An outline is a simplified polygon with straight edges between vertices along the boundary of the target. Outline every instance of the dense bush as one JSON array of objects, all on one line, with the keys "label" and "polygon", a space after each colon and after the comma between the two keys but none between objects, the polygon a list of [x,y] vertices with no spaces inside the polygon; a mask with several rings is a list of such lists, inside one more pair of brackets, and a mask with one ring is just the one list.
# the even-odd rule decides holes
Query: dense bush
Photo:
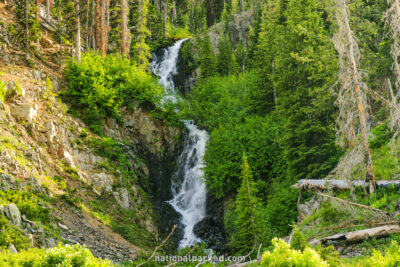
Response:
[{"label": "dense bush", "polygon": [[22,214],[24,214],[28,219],[36,221],[47,222],[50,220],[49,208],[45,207],[43,204],[39,204],[39,202],[43,202],[43,200],[39,198],[29,191],[21,191],[8,190],[4,191],[0,191],[0,204],[4,205],[11,203],[15,203]]},{"label": "dense bush", "polygon": [[13,244],[17,250],[21,250],[29,248],[31,246],[31,242],[30,240],[21,229],[12,225],[10,225],[9,221],[2,215],[0,215],[0,248],[5,249],[7,249],[9,245]]},{"label": "dense bush", "polygon": [[265,266],[272,267],[276,266],[279,267],[291,266],[302,267],[320,267],[329,266],[327,262],[322,259],[318,253],[314,250],[310,248],[305,248],[303,253],[299,250],[291,249],[290,245],[282,240],[278,239],[274,239],[273,242],[274,247],[273,252],[267,251],[262,255],[262,259],[261,266]]},{"label": "dense bush", "polygon": [[380,251],[374,250],[372,255],[367,261],[370,267],[371,266],[380,267],[384,267],[399,266],[400,264],[400,248],[397,242],[396,241],[392,241],[389,247],[385,250],[385,251],[383,255]]},{"label": "dense bush", "polygon": [[123,107],[132,108],[134,100],[140,103],[155,104],[159,103],[162,93],[162,89],[157,83],[149,74],[133,65],[129,60],[118,55],[109,55],[105,58],[99,55],[88,53],[90,54],[84,54],[80,63],[70,62],[66,70],[66,78],[68,82],[68,88],[63,95],[66,101],[70,103],[74,113],[81,116],[89,125],[101,125],[103,117],[110,116],[121,119],[120,109]]},{"label": "dense bush", "polygon": [[115,266],[108,260],[98,259],[94,257],[88,248],[78,245],[71,246],[67,245],[63,246],[61,245],[50,249],[32,249],[15,254],[8,252],[0,252],[0,266],[12,266],[16,267],[23,266],[52,267],[56,266],[71,267],[83,266],[90,267],[108,267]]}]

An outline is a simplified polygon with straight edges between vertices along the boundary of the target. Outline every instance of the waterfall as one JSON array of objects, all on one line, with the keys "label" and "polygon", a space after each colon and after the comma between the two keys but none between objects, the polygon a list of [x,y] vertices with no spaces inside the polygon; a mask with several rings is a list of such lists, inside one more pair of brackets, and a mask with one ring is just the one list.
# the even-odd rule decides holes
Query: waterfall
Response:
[{"label": "waterfall", "polygon": [[[181,216],[181,223],[183,227],[183,238],[179,244],[179,248],[191,246],[200,241],[195,235],[193,231],[194,226],[206,216],[206,187],[203,180],[203,158],[208,137],[208,133],[204,130],[200,130],[192,121],[184,121],[184,125],[187,127],[188,133],[183,142],[183,150],[178,159],[177,171],[173,174],[171,191],[174,198],[168,202]],[[160,83],[164,86],[166,95],[163,100],[177,102],[177,96],[172,78],[177,72],[177,61],[182,43],[188,39],[184,39],[178,41],[168,48],[164,49],[162,57],[158,58],[154,54],[151,69],[159,78]]]}]

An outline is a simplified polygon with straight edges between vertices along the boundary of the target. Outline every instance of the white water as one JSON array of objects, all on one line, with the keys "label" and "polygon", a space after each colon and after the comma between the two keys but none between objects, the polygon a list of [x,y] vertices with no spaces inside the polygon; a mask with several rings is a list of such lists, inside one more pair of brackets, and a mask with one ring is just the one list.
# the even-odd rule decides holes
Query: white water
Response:
[{"label": "white water", "polygon": [[[179,248],[191,246],[200,241],[193,232],[193,227],[206,216],[206,187],[203,181],[203,158],[208,137],[207,131],[198,129],[196,125],[191,121],[183,121],[189,133],[185,138],[183,150],[178,159],[178,169],[174,174],[172,178],[172,189],[173,199],[169,201],[172,207],[182,216],[181,223],[184,228],[184,235],[179,244]],[[164,101],[169,100],[173,102],[177,102],[177,96],[172,78],[174,74],[177,74],[177,60],[182,43],[187,39],[177,41],[174,45],[164,50],[163,58],[158,59],[153,54],[153,60],[151,64],[151,69],[159,78],[160,83],[164,86],[166,94]]]},{"label": "white water", "polygon": [[152,72],[159,77],[159,81],[165,89],[166,96],[163,98],[163,102],[168,101],[168,100],[174,103],[178,102],[177,101],[177,96],[173,80],[173,76],[177,74],[177,61],[179,54],[180,49],[182,45],[187,39],[183,39],[176,42],[175,44],[168,48],[164,49],[164,53],[161,59],[157,58],[156,54],[153,54],[153,59],[150,65]]}]

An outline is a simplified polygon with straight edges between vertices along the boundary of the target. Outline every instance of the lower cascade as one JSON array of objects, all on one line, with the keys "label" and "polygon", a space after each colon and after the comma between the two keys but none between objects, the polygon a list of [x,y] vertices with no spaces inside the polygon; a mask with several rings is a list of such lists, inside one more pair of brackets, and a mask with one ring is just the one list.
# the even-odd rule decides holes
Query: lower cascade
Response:
[{"label": "lower cascade", "polygon": [[[206,187],[203,180],[204,173],[203,170],[203,159],[208,138],[208,134],[205,130],[201,130],[195,125],[193,121],[184,121],[188,133],[183,142],[183,150],[178,159],[178,165],[177,170],[172,177],[172,191],[173,199],[168,202],[182,217],[181,222],[183,229],[183,238],[179,244],[179,248],[183,248],[187,246],[191,246],[201,241],[193,232],[193,227],[206,216]],[[151,68],[154,74],[158,76],[160,82],[165,88],[166,95],[163,101],[168,101],[176,102],[176,96],[175,87],[172,78],[174,74],[178,74],[176,66],[180,48],[186,39],[178,41],[169,48],[164,49],[162,58],[153,57],[153,61],[151,64]]]}]

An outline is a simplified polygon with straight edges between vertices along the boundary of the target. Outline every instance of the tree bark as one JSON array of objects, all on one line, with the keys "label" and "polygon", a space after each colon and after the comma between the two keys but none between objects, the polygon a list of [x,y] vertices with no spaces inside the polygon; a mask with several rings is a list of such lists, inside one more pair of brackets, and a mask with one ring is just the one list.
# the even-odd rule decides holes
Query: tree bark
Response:
[{"label": "tree bark", "polygon": [[127,0],[121,0],[121,54],[127,58],[129,58],[128,35],[129,37],[128,28],[128,13],[129,9],[128,5]]},{"label": "tree bark", "polygon": [[75,11],[76,29],[76,59],[78,63],[81,61],[81,32],[80,27],[81,29],[80,20],[80,5],[79,0],[74,0],[75,7]]},{"label": "tree bark", "polygon": [[176,1],[174,0],[172,4],[172,21],[175,21],[177,18],[176,3]]},{"label": "tree bark", "polygon": [[164,0],[163,3],[163,12],[164,28],[164,33],[165,37],[167,35],[167,31],[168,17],[168,0]]},{"label": "tree bark", "polygon": [[101,25],[100,43],[101,47],[100,50],[103,57],[107,56],[106,55],[106,24],[105,20],[106,20],[105,16],[106,10],[106,1],[108,0],[101,0],[101,13],[100,17]]}]

